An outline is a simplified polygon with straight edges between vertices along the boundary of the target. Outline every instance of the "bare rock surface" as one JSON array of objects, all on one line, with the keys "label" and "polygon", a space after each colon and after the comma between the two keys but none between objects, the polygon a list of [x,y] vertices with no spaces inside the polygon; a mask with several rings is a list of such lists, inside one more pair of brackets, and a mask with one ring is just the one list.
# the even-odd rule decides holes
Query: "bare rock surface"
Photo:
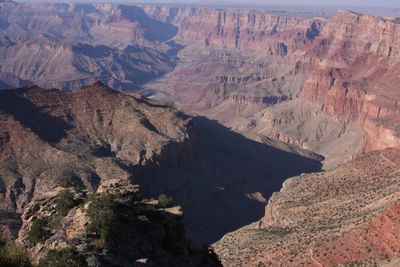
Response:
[{"label": "bare rock surface", "polygon": [[371,152],[351,162],[331,170],[319,173],[298,176],[287,180],[280,192],[274,194],[270,199],[267,206],[264,218],[260,221],[225,236],[213,246],[225,266],[284,266],[389,266],[399,259],[399,237],[396,230],[399,224],[399,199],[400,189],[398,184],[400,163],[399,158],[399,151],[391,149],[379,152]]}]

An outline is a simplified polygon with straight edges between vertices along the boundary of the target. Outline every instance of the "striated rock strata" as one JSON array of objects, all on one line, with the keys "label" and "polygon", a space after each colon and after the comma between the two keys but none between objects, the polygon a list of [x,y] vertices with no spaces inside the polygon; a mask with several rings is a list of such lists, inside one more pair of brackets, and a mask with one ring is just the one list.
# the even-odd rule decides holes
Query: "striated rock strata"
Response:
[{"label": "striated rock strata", "polygon": [[[364,152],[399,146],[399,97],[397,91],[399,72],[397,47],[400,26],[396,21],[342,10],[328,19],[312,18],[299,14],[295,16],[274,14],[258,11],[236,10],[219,10],[196,8],[191,9],[145,6],[144,9],[150,17],[177,25],[179,30],[176,38],[188,46],[179,53],[180,60],[176,69],[168,75],[147,85],[149,89],[164,92],[159,97],[177,102],[184,109],[206,115],[234,129],[249,133],[277,139],[309,149],[326,157],[325,167],[329,168],[352,159]],[[271,96],[264,107],[260,104],[265,101],[257,96]],[[208,18],[219,27],[213,27],[206,23]]]}]

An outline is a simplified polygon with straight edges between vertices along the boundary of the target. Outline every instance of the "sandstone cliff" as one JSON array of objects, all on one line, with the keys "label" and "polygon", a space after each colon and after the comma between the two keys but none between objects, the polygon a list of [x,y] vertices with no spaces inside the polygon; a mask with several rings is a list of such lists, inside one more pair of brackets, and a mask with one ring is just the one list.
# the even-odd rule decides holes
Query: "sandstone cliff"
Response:
[{"label": "sandstone cliff", "polygon": [[92,84],[97,80],[101,80],[112,88],[122,90],[137,90],[139,86],[154,77],[173,70],[175,62],[173,58],[169,58],[167,49],[156,49],[132,44],[122,49],[103,46],[98,46],[86,44],[65,44],[45,34],[34,38],[20,38],[3,36],[0,45],[0,77],[2,81],[0,88],[11,88],[32,82],[46,88],[61,88],[65,90],[77,89],[82,86]]}]

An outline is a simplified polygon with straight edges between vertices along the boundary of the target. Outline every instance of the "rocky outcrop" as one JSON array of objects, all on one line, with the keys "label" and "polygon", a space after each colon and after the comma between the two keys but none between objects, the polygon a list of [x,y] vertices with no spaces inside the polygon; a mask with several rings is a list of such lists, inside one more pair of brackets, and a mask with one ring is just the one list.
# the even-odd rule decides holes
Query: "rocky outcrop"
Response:
[{"label": "rocky outcrop", "polygon": [[400,164],[400,152],[396,150],[387,150],[380,152],[372,152],[344,165],[329,171],[291,178],[285,182],[280,192],[275,194],[271,197],[267,206],[264,218],[260,221],[227,235],[213,246],[225,266],[332,266],[357,264],[364,266],[383,266],[400,258],[399,249],[400,244],[396,231],[399,221],[399,201],[400,189],[398,184]]},{"label": "rocky outcrop", "polygon": [[[81,266],[109,266],[113,265],[124,266],[221,266],[214,253],[204,250],[195,249],[185,237],[182,221],[182,213],[179,206],[159,207],[161,202],[157,200],[143,200],[137,186],[131,184],[125,180],[114,179],[101,184],[94,195],[86,191],[77,191],[71,188],[59,188],[36,197],[31,202],[26,208],[22,216],[23,223],[17,242],[27,250],[34,263],[46,262],[50,267],[53,261],[61,264],[62,256],[53,256],[74,251],[74,255],[70,255],[69,262],[79,259],[86,264]],[[35,228],[39,221],[43,224],[41,230]],[[64,205],[69,202],[69,206]]]}]

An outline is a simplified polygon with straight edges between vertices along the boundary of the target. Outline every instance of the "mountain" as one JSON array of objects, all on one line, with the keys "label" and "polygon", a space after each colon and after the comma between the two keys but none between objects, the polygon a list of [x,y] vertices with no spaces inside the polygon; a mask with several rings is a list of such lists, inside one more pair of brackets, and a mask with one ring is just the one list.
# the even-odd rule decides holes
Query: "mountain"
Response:
[{"label": "mountain", "polygon": [[0,73],[1,81],[0,88],[13,88],[31,82],[46,88],[59,88],[71,90],[93,83],[97,80],[101,80],[116,89],[123,90],[138,90],[140,85],[160,75],[172,71],[176,62],[175,54],[179,47],[173,42],[164,42],[174,37],[177,31],[175,26],[157,21],[148,17],[141,8],[133,6],[102,4],[85,5],[79,4],[58,4],[20,4],[13,6],[8,6],[0,10],[0,32],[1,36],[0,51]]},{"label": "mountain", "polygon": [[66,44],[56,40],[47,35],[41,35],[33,39],[29,38],[16,38],[12,36],[3,36],[0,48],[1,60],[0,74],[2,78],[3,88],[10,88],[23,85],[32,82],[46,88],[61,88],[65,90],[76,89],[84,85],[93,83],[97,80],[101,80],[116,89],[125,90],[131,90],[138,89],[138,85],[146,82],[156,76],[173,70],[175,62],[170,57],[168,50],[162,51],[152,48],[132,44],[122,49],[100,45],[96,46],[88,44]]},{"label": "mountain", "polygon": [[264,218],[258,222],[226,235],[213,246],[225,266],[398,266],[400,260],[398,236],[397,230],[400,222],[398,201],[400,192],[400,188],[398,184],[400,161],[400,151],[395,149],[368,153],[351,162],[326,172],[303,175],[288,179],[279,193],[274,194],[267,205]]},{"label": "mountain", "polygon": [[20,225],[18,218],[33,197],[42,195],[60,185],[66,184],[93,191],[103,182],[113,179],[132,181],[140,186],[144,196],[156,198],[163,193],[172,196],[185,210],[184,220],[190,238],[200,243],[215,241],[225,233],[256,220],[262,216],[265,204],[271,193],[279,189],[285,178],[302,173],[319,170],[321,157],[303,150],[273,142],[269,145],[254,142],[212,121],[199,117],[191,117],[167,105],[115,91],[99,83],[71,92],[65,92],[55,89],[48,90],[33,86],[0,91],[0,178],[1,184],[0,204],[2,212],[1,223],[11,236],[16,234]]}]

